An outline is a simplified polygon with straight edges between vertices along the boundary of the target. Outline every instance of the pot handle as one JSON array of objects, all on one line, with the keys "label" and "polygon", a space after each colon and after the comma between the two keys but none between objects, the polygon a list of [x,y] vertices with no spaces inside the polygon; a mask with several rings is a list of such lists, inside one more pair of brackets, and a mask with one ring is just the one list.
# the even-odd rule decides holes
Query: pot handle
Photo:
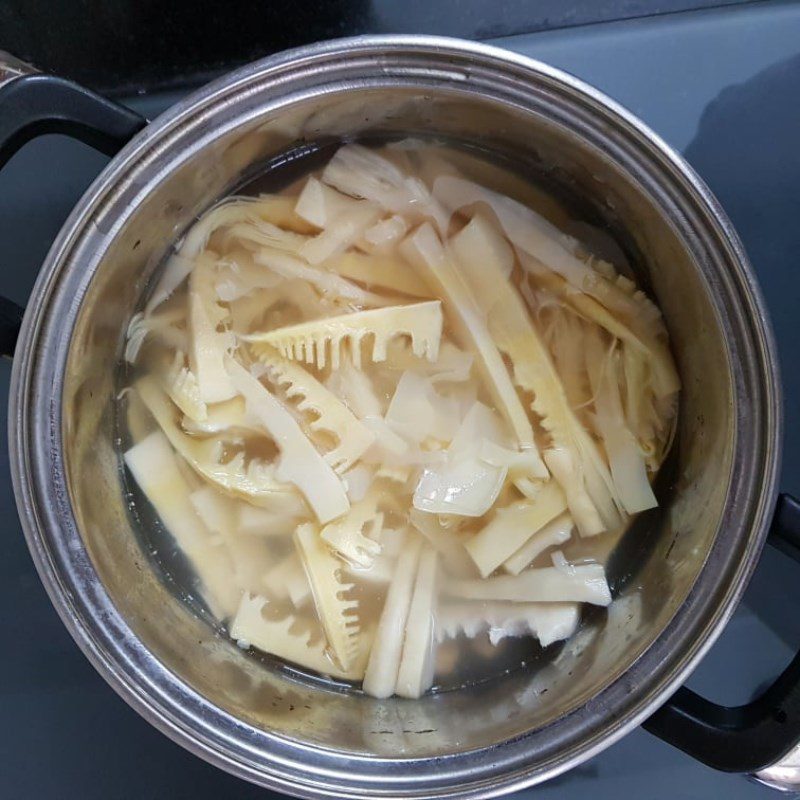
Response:
[{"label": "pot handle", "polygon": [[[764,693],[750,703],[735,707],[722,706],[709,701],[683,686],[642,725],[645,729],[711,767],[728,772],[750,773],[755,779],[779,789],[800,791],[800,652],[784,671]],[[780,495],[778,500],[770,531],[769,541],[800,561],[800,502],[789,495]]]},{"label": "pot handle", "polygon": [[[0,50],[0,169],[27,142],[40,135],[58,133],[73,137],[108,155],[115,155],[148,122],[142,116],[79,85],[59,77],[39,73],[35,68]],[[25,310],[12,301],[0,296],[0,355],[12,357]]]}]

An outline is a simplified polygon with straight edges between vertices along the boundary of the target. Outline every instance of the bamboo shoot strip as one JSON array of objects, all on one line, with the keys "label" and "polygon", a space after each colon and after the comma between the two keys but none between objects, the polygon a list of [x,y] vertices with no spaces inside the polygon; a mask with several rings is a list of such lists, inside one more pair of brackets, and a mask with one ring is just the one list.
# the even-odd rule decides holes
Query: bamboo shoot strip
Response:
[{"label": "bamboo shoot strip", "polygon": [[498,509],[492,520],[478,533],[466,543],[466,549],[484,577],[489,575],[524,545],[534,535],[553,519],[566,510],[566,501],[563,493],[557,483],[550,481],[544,486],[535,499],[517,502],[507,507]]},{"label": "bamboo shoot strip", "polygon": [[538,556],[550,547],[563,544],[569,540],[575,525],[569,513],[564,513],[535,533],[523,546],[504,562],[503,567],[506,572],[516,575],[531,564]]},{"label": "bamboo shoot strip", "polygon": [[480,580],[470,580],[450,579],[445,585],[445,592],[448,596],[472,600],[491,600],[517,602],[585,602],[602,606],[610,605],[611,598],[603,567],[598,564],[586,564],[565,568],[551,567],[527,570],[517,575],[503,575]]},{"label": "bamboo shoot strip", "polygon": [[402,697],[417,698],[430,688],[433,682],[435,658],[434,619],[436,600],[437,562],[437,552],[427,546],[421,553],[413,595],[405,628],[405,634],[395,693]]},{"label": "bamboo shoot strip", "polygon": [[388,590],[376,633],[363,682],[364,691],[376,698],[388,698],[395,692],[400,664],[405,630],[414,589],[418,563],[422,544],[420,538],[416,537],[401,554]]}]

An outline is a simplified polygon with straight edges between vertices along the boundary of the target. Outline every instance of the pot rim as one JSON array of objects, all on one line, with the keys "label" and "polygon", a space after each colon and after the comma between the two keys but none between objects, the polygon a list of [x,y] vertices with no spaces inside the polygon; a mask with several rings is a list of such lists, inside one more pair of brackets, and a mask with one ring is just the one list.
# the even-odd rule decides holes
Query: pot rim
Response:
[{"label": "pot rim", "polygon": [[[643,721],[685,680],[728,622],[753,571],[765,539],[777,490],[782,430],[781,392],[775,345],[763,300],[741,243],[715,197],[682,158],[633,114],[588,84],[560,70],[499,48],[445,37],[397,35],[352,37],[290,50],[239,68],[184,98],[140,132],[99,175],[74,208],[45,259],[26,312],[13,366],[9,411],[9,444],[15,495],[26,539],[42,582],[67,629],[103,678],[142,716],[180,745],[231,773],[264,786],[305,797],[488,797],[518,790],[560,774],[603,750]],[[691,592],[667,626],[623,674],[604,688],[587,706],[619,705],[622,710],[564,757],[544,764],[525,764],[524,745],[537,731],[491,748],[435,759],[440,782],[433,788],[412,777],[361,775],[359,786],[346,785],[347,768],[311,767],[302,755],[313,748],[287,744],[265,731],[258,738],[271,744],[270,761],[266,764],[252,737],[237,742],[208,723],[202,711],[233,718],[202,698],[159,663],[119,617],[93,568],[72,516],[62,457],[60,392],[38,397],[31,387],[63,374],[70,337],[80,306],[80,296],[64,299],[64,275],[76,272],[75,251],[92,244],[86,221],[100,208],[118,209],[128,177],[157,143],[171,144],[169,137],[213,108],[231,104],[261,81],[277,80],[279,92],[294,79],[283,72],[355,55],[389,57],[397,53],[422,55],[438,60],[431,79],[464,80],[471,64],[541,80],[581,101],[590,111],[612,119],[637,148],[660,165],[693,208],[710,242],[730,269],[728,289],[738,295],[740,323],[759,362],[761,430],[748,433],[759,444],[758,479],[732,471],[729,494],[747,510],[740,523],[721,526]],[[134,648],[143,670],[132,676],[119,661],[125,648]],[[473,758],[484,753],[493,767],[476,769]],[[54,306],[70,315],[55,325],[51,313]],[[83,287],[94,271],[84,263]],[[746,430],[739,425],[735,450]],[[362,759],[347,757],[350,769]],[[76,570],[86,585],[76,585]],[[64,571],[67,557],[73,571]]]}]

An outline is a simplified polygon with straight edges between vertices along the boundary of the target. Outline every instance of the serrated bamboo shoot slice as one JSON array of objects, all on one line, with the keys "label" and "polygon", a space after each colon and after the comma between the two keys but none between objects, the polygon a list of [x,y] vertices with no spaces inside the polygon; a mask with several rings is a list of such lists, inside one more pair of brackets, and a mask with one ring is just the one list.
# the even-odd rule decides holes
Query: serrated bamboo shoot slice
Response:
[{"label": "serrated bamboo shoot slice", "polygon": [[491,521],[479,532],[466,542],[465,547],[479,569],[482,576],[487,577],[526,543],[530,538],[556,517],[566,511],[566,500],[560,487],[553,481],[549,481],[541,490],[534,500],[520,501],[497,511]]},{"label": "serrated bamboo shoot slice", "polygon": [[434,617],[436,609],[437,557],[436,550],[425,547],[420,555],[414,590],[407,619],[395,693],[399,696],[409,698],[418,698],[430,688],[433,682],[435,659]]},{"label": "serrated bamboo shoot slice", "polygon": [[257,353],[259,344],[267,344],[277,349],[284,358],[313,364],[322,370],[328,362],[328,351],[332,369],[339,369],[342,343],[349,343],[348,351],[356,368],[360,368],[362,339],[372,339],[372,360],[378,362],[386,360],[388,342],[399,336],[410,336],[413,352],[433,362],[437,358],[443,320],[440,301],[430,301],[415,304],[374,309],[308,322],[263,333],[257,333],[243,338],[253,344]]},{"label": "serrated bamboo shoot slice", "polygon": [[363,688],[366,693],[377,698],[389,698],[395,691],[402,652],[403,640],[415,583],[417,569],[422,543],[416,536],[401,553],[385,599],[369,658],[363,682]]},{"label": "serrated bamboo shoot slice", "polygon": [[342,563],[335,557],[320,536],[319,528],[310,522],[297,527],[295,534],[295,542],[308,577],[319,619],[334,657],[343,670],[350,670],[357,655],[358,647],[359,622],[356,613],[358,601],[344,598],[344,594],[353,588],[352,584],[341,583]]},{"label": "serrated bamboo shoot slice", "polygon": [[362,500],[352,505],[350,511],[338,519],[324,526],[321,532],[321,538],[347,562],[363,568],[368,568],[381,550],[380,543],[366,535],[373,523],[377,522],[382,524],[382,515],[378,508],[378,494],[372,491]]},{"label": "serrated bamboo shoot slice", "polygon": [[443,297],[448,315],[462,345],[476,354],[479,367],[492,393],[495,404],[502,412],[508,421],[520,446],[535,451],[536,446],[530,421],[518,397],[501,356],[491,337],[475,300],[452,264],[447,258],[441,244],[430,224],[424,224],[401,245],[401,251],[419,270],[433,291]]},{"label": "serrated bamboo shoot slice", "polygon": [[446,601],[439,606],[436,618],[436,634],[440,642],[463,634],[471,638],[488,631],[490,641],[493,645],[507,637],[532,636],[538,639],[542,647],[570,637],[576,631],[580,616],[580,606],[576,603],[516,603],[496,601],[484,602],[456,601]]},{"label": "serrated bamboo shoot slice", "polygon": [[291,615],[279,620],[268,620],[262,612],[270,604],[266,597],[244,595],[230,629],[230,636],[242,645],[252,646],[284,660],[321,674],[348,681],[358,681],[363,677],[368,649],[360,647],[349,669],[340,668],[327,654],[324,637],[320,636],[314,641],[312,633],[297,625],[297,618]]},{"label": "serrated bamboo shoot slice", "polygon": [[570,539],[574,527],[574,523],[569,513],[565,513],[553,520],[535,533],[511,556],[503,564],[504,570],[510,574],[516,575],[531,564],[541,553],[553,546],[561,545]]},{"label": "serrated bamboo shoot slice", "polygon": [[245,399],[247,413],[255,419],[274,440],[281,452],[276,471],[277,478],[297,486],[321,522],[325,523],[347,512],[350,506],[343,484],[333,470],[316,450],[300,428],[297,422],[264,385],[233,359],[227,358],[225,365],[234,387]]},{"label": "serrated bamboo shoot slice", "polygon": [[196,514],[190,500],[191,489],[180,472],[175,454],[164,434],[156,431],[125,452],[125,461],[135,480],[150,502],[164,525],[191,563],[200,581],[200,591],[213,613],[223,620],[234,613],[241,593],[234,578],[233,566],[223,547],[214,544],[212,535]]},{"label": "serrated bamboo shoot slice", "polygon": [[382,555],[392,560],[396,560],[405,548],[411,532],[408,527],[390,528],[383,524],[384,520],[380,519],[381,525],[379,529],[377,527],[369,533],[370,538],[374,538],[381,545],[382,551]]},{"label": "serrated bamboo shoot slice", "polygon": [[479,580],[450,579],[445,585],[445,593],[451,597],[473,600],[489,600],[519,602],[583,602],[603,606],[609,605],[611,601],[610,591],[606,581],[604,568],[598,564],[582,564],[565,568],[549,567],[525,570],[518,575],[502,575]]},{"label": "serrated bamboo shoot slice", "polygon": [[335,438],[337,445],[325,454],[325,459],[338,473],[347,470],[359,459],[375,440],[375,435],[358,420],[342,401],[300,365],[283,357],[274,349],[264,345],[257,347],[258,359],[267,367],[267,376],[273,384],[282,388],[290,400],[300,400],[296,408],[305,413],[310,413],[314,417],[307,427],[314,433],[324,432]]},{"label": "serrated bamboo shoot slice", "polygon": [[152,378],[144,377],[135,384],[136,391],[179,455],[201,476],[225,491],[258,505],[281,508],[286,504],[297,505],[297,496],[292,486],[277,480],[272,466],[254,460],[245,468],[243,457],[237,457],[226,463],[221,462],[223,451],[221,442],[216,439],[203,439],[190,436],[180,429],[175,420],[175,410],[164,393]]},{"label": "serrated bamboo shoot slice", "polygon": [[192,422],[201,423],[207,420],[208,414],[207,406],[201,397],[199,385],[196,376],[185,366],[185,357],[183,352],[177,351],[172,364],[166,374],[164,379],[166,391],[172,401]]},{"label": "serrated bamboo shoot slice", "polygon": [[232,343],[231,334],[217,331],[220,310],[217,303],[212,281],[213,264],[207,256],[199,256],[191,275],[189,283],[189,325],[191,333],[190,360],[190,367],[197,380],[200,398],[207,403],[215,403],[230,399],[236,394],[224,366],[225,356]]}]

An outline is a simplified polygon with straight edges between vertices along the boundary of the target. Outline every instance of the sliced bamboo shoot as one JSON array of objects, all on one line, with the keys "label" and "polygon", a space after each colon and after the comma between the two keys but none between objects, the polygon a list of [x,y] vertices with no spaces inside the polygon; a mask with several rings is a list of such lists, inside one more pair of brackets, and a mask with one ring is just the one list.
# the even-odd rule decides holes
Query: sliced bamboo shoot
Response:
[{"label": "sliced bamboo shoot", "polygon": [[420,538],[415,538],[401,554],[392,579],[378,624],[363,682],[363,691],[377,698],[386,698],[391,696],[395,691],[402,652],[403,640],[415,583],[417,568],[422,544]]},{"label": "sliced bamboo shoot", "polygon": [[267,375],[272,383],[282,388],[290,401],[299,399],[298,410],[312,415],[312,421],[307,424],[313,434],[324,433],[333,436],[337,443],[335,448],[325,453],[325,459],[336,471],[341,473],[351,467],[375,441],[375,435],[359,421],[341,400],[300,365],[283,357],[275,350],[262,344],[257,349],[259,360],[267,367]]},{"label": "sliced bamboo shoot", "polygon": [[550,547],[563,544],[570,539],[574,524],[569,512],[561,515],[539,530],[511,556],[504,562],[503,567],[509,574],[516,575],[531,564],[538,556]]},{"label": "sliced bamboo shoot", "polygon": [[152,377],[141,378],[135,385],[136,391],[177,452],[200,476],[230,493],[258,505],[270,507],[284,507],[288,504],[294,506],[297,502],[297,496],[293,487],[287,483],[278,481],[272,465],[254,460],[245,468],[243,457],[236,457],[224,463],[222,442],[217,439],[200,439],[189,435],[180,429],[175,420],[175,411],[168,399]]},{"label": "sliced bamboo shoot", "polygon": [[357,281],[369,287],[387,289],[417,297],[430,297],[430,292],[426,285],[416,274],[409,264],[400,258],[389,255],[376,255],[360,253],[356,251],[349,251],[327,259],[322,266],[348,279]]},{"label": "sliced bamboo shoot", "polygon": [[533,500],[520,501],[504,508],[500,508],[489,523],[464,545],[484,578],[489,575],[518,550],[535,534],[556,517],[566,511],[566,500],[557,482],[549,481]]},{"label": "sliced bamboo shoot", "polygon": [[379,530],[382,525],[383,516],[378,509],[378,495],[373,491],[360,501],[352,505],[349,512],[337,520],[322,527],[321,537],[332,549],[348,562],[363,568],[369,568],[376,556],[380,554],[381,547],[378,541],[366,535],[376,523]]},{"label": "sliced bamboo shoot", "polygon": [[468,580],[450,579],[445,585],[445,592],[448,596],[472,600],[491,600],[517,602],[585,602],[602,606],[610,605],[611,598],[603,566],[598,564],[583,564],[566,568],[550,567],[526,570],[518,575],[503,575],[480,580]]},{"label": "sliced bamboo shoot", "polygon": [[425,547],[421,554],[412,598],[405,628],[405,633],[395,692],[398,696],[409,698],[418,698],[430,688],[433,682],[435,661],[434,615],[436,610],[437,554],[431,547]]},{"label": "sliced bamboo shoot", "polygon": [[313,446],[294,419],[271,393],[254,377],[237,362],[229,358],[226,362],[226,368],[236,390],[245,398],[247,413],[257,420],[277,444],[281,452],[276,474],[277,479],[294,484],[305,497],[321,523],[326,523],[347,512],[350,507],[345,488],[340,479]]},{"label": "sliced bamboo shoot", "polygon": [[342,583],[340,575],[342,566],[320,537],[318,527],[310,522],[298,527],[295,533],[295,542],[310,583],[317,612],[331,650],[337,662],[343,670],[350,670],[358,654],[359,621],[356,612],[359,603],[343,596],[353,588],[352,584]]},{"label": "sliced bamboo shoot", "polygon": [[[219,434],[226,434],[236,436],[252,435],[254,431],[253,426],[246,417],[244,400],[240,395],[226,401],[205,407],[206,411],[205,418],[201,421],[184,415],[182,426],[187,433],[200,436],[213,436]],[[176,403],[181,410],[185,409]]]},{"label": "sliced bamboo shoot", "polygon": [[408,336],[411,340],[413,352],[432,361],[436,361],[442,329],[442,312],[439,300],[409,305],[375,309],[318,320],[245,337],[258,353],[258,345],[267,344],[277,349],[284,358],[314,364],[321,369],[327,365],[329,349],[332,370],[338,369],[342,344],[349,345],[348,351],[357,369],[361,367],[361,341],[366,338],[372,338],[372,361],[386,361],[388,342],[399,336]]},{"label": "sliced bamboo shoot", "polygon": [[[262,612],[270,604],[266,597],[244,595],[230,629],[230,636],[244,646],[253,646],[284,660],[321,674],[348,681],[358,681],[363,677],[368,651],[366,647],[360,650],[349,668],[344,669],[334,662],[327,653],[324,636],[313,638],[313,634],[297,625],[297,618],[291,615],[279,620],[268,620]],[[296,627],[302,628],[297,632]]]}]

